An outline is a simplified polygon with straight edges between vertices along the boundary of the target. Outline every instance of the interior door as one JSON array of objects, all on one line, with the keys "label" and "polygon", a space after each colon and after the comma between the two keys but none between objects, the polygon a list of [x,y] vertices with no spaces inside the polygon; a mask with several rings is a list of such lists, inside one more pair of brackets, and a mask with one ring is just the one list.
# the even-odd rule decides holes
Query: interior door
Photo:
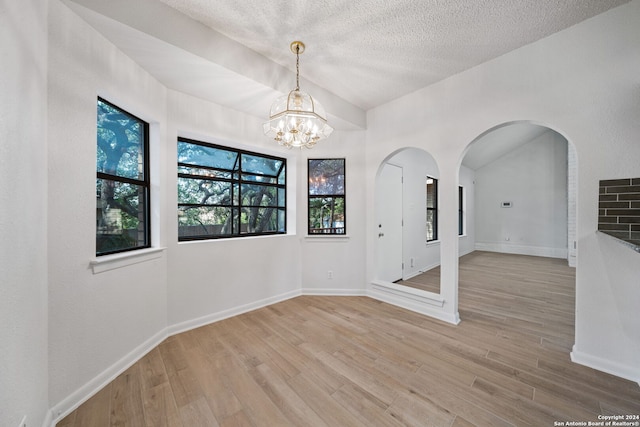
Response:
[{"label": "interior door", "polygon": [[402,249],[403,245],[402,226],[403,213],[402,208],[403,204],[402,187],[403,171],[401,167],[390,164],[385,164],[381,172],[378,183],[376,207],[377,217],[377,233],[378,247],[376,272],[378,279],[391,282],[401,280],[403,276],[403,269],[402,262],[403,258]]}]

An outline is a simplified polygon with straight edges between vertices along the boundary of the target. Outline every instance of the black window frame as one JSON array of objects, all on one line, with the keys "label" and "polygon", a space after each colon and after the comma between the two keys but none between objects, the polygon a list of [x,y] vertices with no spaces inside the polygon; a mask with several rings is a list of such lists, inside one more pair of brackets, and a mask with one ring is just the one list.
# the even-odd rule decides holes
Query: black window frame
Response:
[{"label": "black window frame", "polygon": [[[307,158],[307,234],[310,236],[325,236],[329,235],[338,236],[345,236],[347,232],[347,210],[346,201],[347,197],[346,186],[346,158]],[[342,161],[342,180],[343,194],[311,194],[311,178],[312,162],[321,162],[324,161]],[[312,227],[311,221],[312,219],[312,200],[330,199],[342,199],[343,209],[343,227],[333,227],[323,228]]]},{"label": "black window frame", "polygon": [[[231,169],[177,162],[177,167],[195,168],[217,172],[229,173],[231,177],[210,177],[208,181],[230,183],[230,202],[222,204],[180,203],[178,193],[177,205],[178,211],[183,207],[220,207],[225,209],[238,210],[238,215],[233,220],[231,233],[219,234],[204,234],[185,236],[181,236],[178,228],[178,242],[209,240],[228,239],[258,236],[282,235],[287,233],[287,159],[276,156],[193,139],[178,136],[177,143],[181,142],[209,148],[218,149],[237,154],[236,165]],[[275,204],[275,215],[282,211],[283,217],[283,229],[255,232],[242,232],[242,208],[259,208],[265,206],[243,205],[242,200],[242,184],[264,186],[276,188],[276,193],[284,198],[282,206]],[[262,182],[242,179],[244,175],[257,176],[261,174],[246,172],[241,172],[243,155],[281,161],[282,163],[276,175],[270,177],[276,179],[275,183]],[[194,175],[186,173],[181,173],[178,169],[177,177],[189,179],[203,179],[203,175]],[[281,173],[285,174],[283,184],[278,183],[278,177]],[[238,193],[237,197],[238,203],[234,205],[235,189],[236,184]],[[180,221],[178,217],[178,226]]]},{"label": "black window frame", "polygon": [[464,200],[464,191],[463,186],[459,186],[458,197],[458,202],[459,206],[458,213],[458,220],[459,224],[458,231],[458,235],[460,236],[464,235],[464,209],[463,211],[464,204],[463,206]]},{"label": "black window frame", "polygon": [[[425,184],[426,208],[426,220],[425,224],[426,242],[433,242],[438,240],[438,179],[434,177],[427,175],[426,180],[427,182],[430,178],[432,180],[433,190],[433,206],[429,206],[429,184],[427,183]],[[429,214],[430,210],[432,212],[433,224],[432,228],[433,232],[433,236],[430,240],[428,235],[429,219]]]},{"label": "black window frame", "polygon": [[[143,179],[137,179],[96,171],[96,180],[107,180],[119,183],[135,185],[141,187],[143,191],[144,205],[144,212],[142,212],[142,223],[144,224],[143,237],[144,243],[140,245],[113,250],[98,252],[98,212],[96,215],[96,256],[101,256],[144,249],[151,247],[151,221],[150,168],[149,139],[149,123],[109,101],[101,97],[97,97],[96,108],[100,108],[97,104],[101,102],[129,117],[142,125],[142,148],[143,168],[142,166]],[[96,132],[96,145],[98,142],[98,137]],[[96,161],[96,169],[98,169],[98,165]],[[97,198],[101,195],[96,194]]]}]

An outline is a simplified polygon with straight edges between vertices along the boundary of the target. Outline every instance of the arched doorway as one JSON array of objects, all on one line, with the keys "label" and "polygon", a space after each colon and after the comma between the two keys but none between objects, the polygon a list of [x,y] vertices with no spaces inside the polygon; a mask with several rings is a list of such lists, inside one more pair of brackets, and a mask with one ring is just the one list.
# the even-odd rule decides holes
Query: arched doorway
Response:
[{"label": "arched doorway", "polygon": [[467,197],[474,200],[466,213],[467,230],[473,235],[474,249],[567,259],[572,266],[575,261],[575,202],[577,167],[577,159],[574,147],[563,135],[548,127],[528,122],[511,122],[488,130],[469,144],[460,163],[459,174],[461,182],[464,174],[473,176],[473,188],[467,189]]},{"label": "arched doorway", "polygon": [[[438,269],[441,257],[438,224],[434,214],[439,212],[438,197],[435,188],[440,177],[440,171],[434,158],[423,149],[407,147],[389,154],[380,164],[377,172],[375,190],[375,228],[374,247],[375,257],[372,287],[373,294],[378,299],[438,318],[451,323],[457,323],[456,314],[446,312],[450,310],[440,293],[440,278]],[[413,279],[433,269],[438,270],[428,278],[430,283],[409,283]]]},{"label": "arched doorway", "polygon": [[[577,157],[575,148],[562,134],[546,126],[523,121],[508,123],[489,129],[469,144],[459,164],[459,176],[473,175],[473,186],[466,191],[469,199],[466,221],[473,246],[468,255],[458,259],[458,286],[461,317],[476,314],[476,306],[484,314],[503,316],[508,323],[511,315],[528,321],[545,323],[537,315],[544,310],[545,304],[567,303],[566,307],[575,307],[575,270],[568,268],[576,265],[576,221]],[[530,303],[517,314],[509,312],[527,297]],[[558,289],[554,289],[554,276],[568,278]],[[558,321],[573,325],[574,309],[570,309],[568,317]],[[493,281],[493,288],[483,289],[481,284],[482,278]],[[543,286],[548,294],[543,297],[536,293]],[[537,311],[529,314],[526,310],[537,304]],[[545,278],[536,273],[556,272]],[[477,295],[482,303],[471,299]],[[478,288],[470,290],[476,281]],[[508,309],[500,304],[511,305]]]},{"label": "arched doorway", "polygon": [[[416,148],[404,148],[393,153],[380,165],[376,187],[376,216],[378,231],[377,258],[375,275],[378,279],[391,282],[401,283],[440,265],[440,255],[436,218],[431,211],[437,208],[437,193],[434,188],[439,178],[438,166],[432,156],[424,150]],[[435,288],[430,288],[431,292],[439,294],[439,281]]]}]

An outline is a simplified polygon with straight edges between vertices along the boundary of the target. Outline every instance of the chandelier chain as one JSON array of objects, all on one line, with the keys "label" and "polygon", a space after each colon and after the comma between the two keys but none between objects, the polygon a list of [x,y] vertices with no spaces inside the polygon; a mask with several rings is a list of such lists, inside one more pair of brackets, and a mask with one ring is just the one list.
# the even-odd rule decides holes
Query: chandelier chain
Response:
[{"label": "chandelier chain", "polygon": [[298,45],[296,45],[296,91],[298,91],[300,90],[299,85],[299,56],[300,46]]}]

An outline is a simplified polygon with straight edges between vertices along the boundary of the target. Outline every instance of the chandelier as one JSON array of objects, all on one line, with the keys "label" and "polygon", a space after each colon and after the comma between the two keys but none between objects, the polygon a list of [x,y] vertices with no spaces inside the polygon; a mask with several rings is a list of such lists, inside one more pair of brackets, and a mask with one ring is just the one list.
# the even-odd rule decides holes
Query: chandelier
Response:
[{"label": "chandelier", "polygon": [[296,55],[296,88],[288,94],[277,98],[271,106],[269,121],[264,124],[264,133],[287,148],[298,147],[312,148],[318,141],[328,137],[334,129],[327,124],[325,109],[308,94],[299,89],[299,55],[305,51],[305,45],[300,41],[295,41],[290,44],[291,51]]}]

